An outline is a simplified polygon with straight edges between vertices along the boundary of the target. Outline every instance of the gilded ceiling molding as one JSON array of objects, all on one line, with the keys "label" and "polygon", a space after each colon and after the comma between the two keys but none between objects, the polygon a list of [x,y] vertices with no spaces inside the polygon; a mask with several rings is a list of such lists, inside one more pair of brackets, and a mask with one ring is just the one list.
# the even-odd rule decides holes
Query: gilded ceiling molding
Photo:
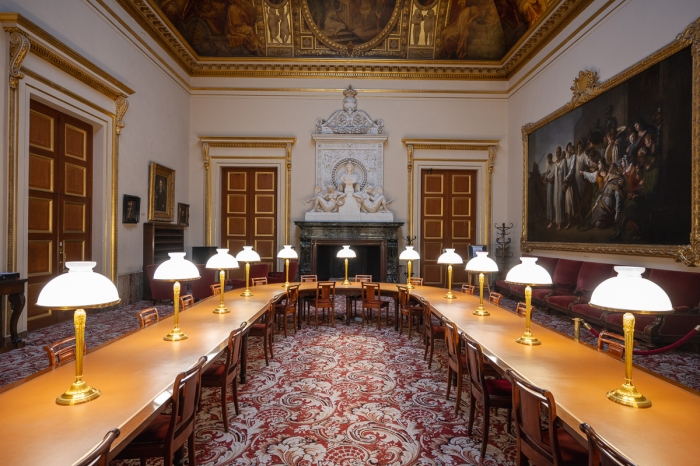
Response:
[{"label": "gilded ceiling molding", "polygon": [[[199,136],[202,147],[202,152],[205,171],[205,215],[204,228],[206,245],[210,246],[215,243],[212,235],[214,218],[212,212],[212,159],[223,160],[281,160],[285,169],[283,193],[285,193],[283,218],[284,224],[284,242],[288,245],[290,239],[291,195],[292,146],[296,143],[296,138],[292,137],[238,137],[216,136]],[[281,156],[252,157],[248,156],[211,156],[211,149],[215,147],[222,148],[269,148],[284,149],[285,153]]]},{"label": "gilded ceiling molding", "polygon": [[26,35],[16,32],[12,32],[9,39],[10,44],[9,99],[8,137],[8,193],[6,271],[15,271],[17,264],[17,218],[18,204],[17,200],[18,180],[18,135],[17,126],[19,117],[18,112],[18,83],[24,76],[21,72],[21,66],[30,48],[30,42]]},{"label": "gilded ceiling molding", "polygon": [[[448,139],[417,139],[405,138],[401,141],[407,148],[408,188],[408,209],[407,222],[408,236],[413,238],[415,229],[413,214],[415,200],[414,187],[414,163],[418,160],[422,161],[433,160],[437,162],[458,163],[469,162],[483,162],[486,168],[485,185],[486,201],[485,205],[483,238],[485,243],[490,247],[492,214],[492,176],[496,154],[495,150],[500,140],[470,140]],[[487,151],[489,157],[485,160],[455,159],[415,159],[415,150],[429,150],[472,151]]]}]

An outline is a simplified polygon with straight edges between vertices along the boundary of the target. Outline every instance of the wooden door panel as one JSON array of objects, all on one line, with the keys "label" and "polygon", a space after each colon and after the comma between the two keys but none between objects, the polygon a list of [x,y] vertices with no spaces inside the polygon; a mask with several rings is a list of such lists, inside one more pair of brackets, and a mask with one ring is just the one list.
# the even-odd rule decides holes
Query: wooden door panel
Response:
[{"label": "wooden door panel", "polygon": [[246,217],[229,217],[227,220],[226,232],[226,236],[234,236],[243,237],[247,236],[246,225]]},{"label": "wooden door panel", "polygon": [[87,160],[87,131],[73,126],[69,124],[65,124],[64,143],[64,151],[66,156],[76,158],[85,161]]},{"label": "wooden door panel", "polygon": [[53,158],[30,153],[29,160],[29,174],[28,185],[30,190],[50,192],[54,192],[55,167]]},{"label": "wooden door panel", "polygon": [[226,214],[246,215],[247,209],[246,211],[247,200],[247,196],[244,194],[227,194],[226,202],[227,208]]},{"label": "wooden door panel", "polygon": [[53,227],[53,215],[54,203],[52,197],[40,197],[35,194],[35,195],[28,198],[28,210],[35,214],[28,216],[28,233],[51,234],[54,232]]},{"label": "wooden door panel", "polygon": [[426,196],[424,199],[423,208],[424,216],[428,217],[433,216],[437,216],[442,217],[444,213],[443,208],[443,203],[444,199],[441,197]]},{"label": "wooden door panel", "polygon": [[[56,117],[55,112],[47,111],[47,107],[40,105],[36,105],[32,102],[30,113],[30,125],[29,144],[34,147],[52,152],[54,151]],[[34,107],[38,108],[36,111]]]},{"label": "wooden door panel", "polygon": [[72,196],[86,197],[87,193],[87,171],[86,167],[81,166],[69,163],[64,164],[64,194]]},{"label": "wooden door panel", "polygon": [[[28,240],[28,275],[30,278],[35,277],[44,277],[53,275],[54,267],[54,242],[48,238],[44,240]],[[42,286],[45,282],[49,280],[43,280]]]}]

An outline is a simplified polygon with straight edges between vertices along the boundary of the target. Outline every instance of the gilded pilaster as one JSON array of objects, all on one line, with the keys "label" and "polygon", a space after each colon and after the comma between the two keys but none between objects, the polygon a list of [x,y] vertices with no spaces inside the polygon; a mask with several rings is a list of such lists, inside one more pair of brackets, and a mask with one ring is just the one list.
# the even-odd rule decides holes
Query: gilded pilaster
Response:
[{"label": "gilded pilaster", "polygon": [[204,234],[205,238],[205,246],[212,246],[211,229],[212,224],[211,201],[211,190],[212,192],[211,183],[210,158],[209,151],[209,142],[203,142],[203,152],[205,172],[205,219],[204,224],[205,230]]},{"label": "gilded pilaster", "polygon": [[286,191],[285,200],[284,223],[284,244],[290,244],[290,212],[291,192],[291,188],[292,150],[292,143],[290,142],[286,144]]},{"label": "gilded pilaster", "polygon": [[407,234],[408,238],[413,238],[414,225],[413,224],[413,182],[412,178],[413,174],[413,147],[412,143],[407,145],[408,155],[408,163],[407,167],[408,173],[408,207],[407,224],[408,232]]},{"label": "gilded pilaster", "polygon": [[13,31],[10,35],[10,53],[9,96],[8,143],[8,203],[7,226],[7,258],[6,271],[15,271],[17,264],[17,219],[18,205],[17,201],[18,179],[18,97],[18,90],[19,80],[25,76],[20,72],[22,63],[30,48],[30,41],[25,35]]},{"label": "gilded pilaster", "polygon": [[485,243],[487,244],[488,250],[491,250],[491,235],[492,213],[492,176],[495,163],[495,150],[496,146],[489,146],[488,153],[488,166],[486,175],[485,188],[487,200],[486,205],[484,235]]},{"label": "gilded pilaster", "polygon": [[111,206],[111,232],[110,255],[111,256],[110,277],[113,282],[117,285],[118,269],[118,259],[117,255],[118,243],[118,184],[119,162],[119,141],[121,133],[126,124],[123,121],[124,116],[128,109],[129,105],[127,98],[123,96],[120,96],[115,99],[116,110],[115,127],[115,135],[113,135],[114,147],[112,161]]}]

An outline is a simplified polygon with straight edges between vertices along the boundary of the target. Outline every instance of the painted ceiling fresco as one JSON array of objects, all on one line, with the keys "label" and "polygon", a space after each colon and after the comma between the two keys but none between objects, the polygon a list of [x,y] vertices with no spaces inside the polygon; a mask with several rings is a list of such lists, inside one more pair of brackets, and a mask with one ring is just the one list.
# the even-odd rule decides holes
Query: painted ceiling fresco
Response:
[{"label": "painted ceiling fresco", "polygon": [[280,58],[303,57],[368,57],[380,59],[441,60],[466,61],[500,61],[526,37],[553,8],[564,0],[149,0],[157,13],[167,20],[166,25],[177,30],[180,36],[199,57],[226,58],[257,57]]}]

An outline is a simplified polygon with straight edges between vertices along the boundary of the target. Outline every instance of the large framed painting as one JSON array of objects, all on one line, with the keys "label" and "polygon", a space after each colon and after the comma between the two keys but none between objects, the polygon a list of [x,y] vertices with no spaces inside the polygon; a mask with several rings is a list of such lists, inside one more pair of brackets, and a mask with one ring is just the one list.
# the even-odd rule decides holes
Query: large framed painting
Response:
[{"label": "large framed painting", "polygon": [[159,221],[172,222],[174,219],[175,177],[175,172],[176,171],[151,161],[149,175],[149,221]]},{"label": "large framed painting", "polygon": [[691,25],[668,46],[601,84],[595,71],[580,72],[574,83],[571,102],[539,121],[523,127],[524,157],[524,174],[522,250],[547,249],[672,257],[689,265],[700,265],[700,61],[700,20]]}]

